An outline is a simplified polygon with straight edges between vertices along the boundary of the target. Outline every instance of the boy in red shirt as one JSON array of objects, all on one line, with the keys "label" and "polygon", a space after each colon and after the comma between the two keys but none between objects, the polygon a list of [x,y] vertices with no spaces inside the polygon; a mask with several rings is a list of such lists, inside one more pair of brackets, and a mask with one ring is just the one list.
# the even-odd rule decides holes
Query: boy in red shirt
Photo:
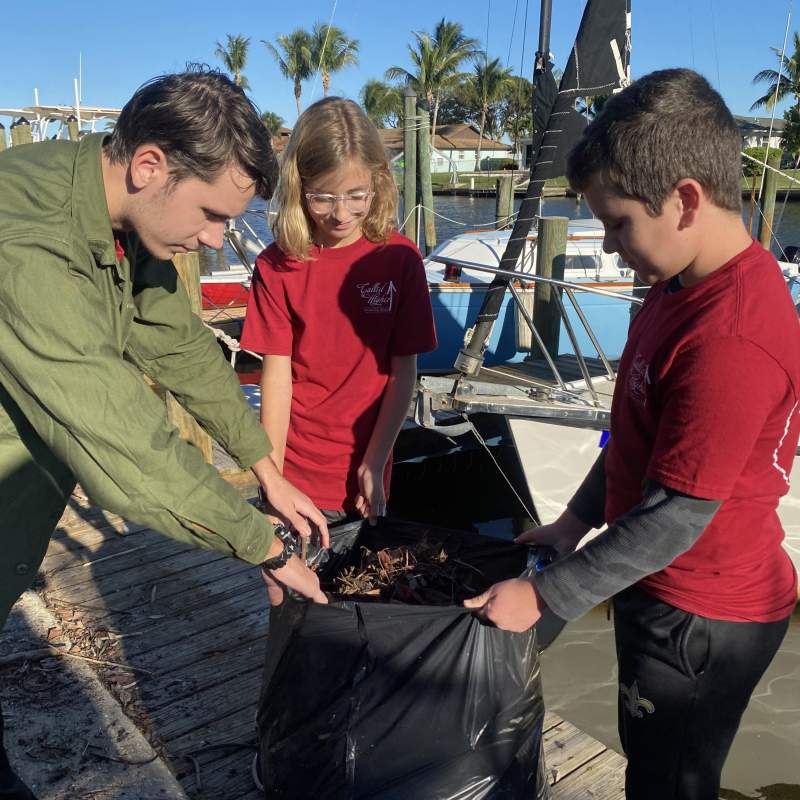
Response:
[{"label": "boy in red shirt", "polygon": [[[740,134],[721,97],[694,71],[679,69],[650,73],[611,99],[569,156],[568,178],[606,227],[604,250],[619,253],[652,288],[631,326],[613,397],[610,441],[558,521],[525,533],[517,540],[553,545],[564,556],[534,578],[503,581],[466,604],[502,628],[523,631],[535,623],[546,605],[565,619],[573,619],[613,595],[620,685],[618,728],[627,759],[626,798],[717,800],[721,770],[750,695],[783,640],[797,597],[797,575],[781,544],[783,532],[775,509],[785,493],[800,431],[800,325],[776,260],[750,237],[741,220]],[[608,523],[607,530],[578,551],[576,545],[591,528]]]}]

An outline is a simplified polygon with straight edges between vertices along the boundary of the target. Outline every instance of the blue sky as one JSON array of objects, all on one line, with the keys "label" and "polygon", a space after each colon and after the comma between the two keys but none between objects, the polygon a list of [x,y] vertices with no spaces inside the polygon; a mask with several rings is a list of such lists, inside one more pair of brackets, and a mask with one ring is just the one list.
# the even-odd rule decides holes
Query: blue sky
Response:
[{"label": "blue sky", "polygon": [[[121,106],[140,83],[159,73],[180,70],[188,60],[220,66],[214,55],[215,43],[229,33],[251,36],[250,56],[245,73],[251,84],[253,98],[262,110],[276,111],[291,125],[295,117],[294,93],[260,40],[330,19],[360,43],[360,64],[332,77],[331,92],[356,98],[366,80],[381,77],[388,66],[410,67],[407,50],[412,30],[431,30],[441,17],[462,22],[466,33],[486,43],[491,57],[499,57],[518,73],[523,53],[523,28],[526,0],[406,0],[402,4],[378,0],[325,0],[234,2],[138,0],[134,3],[31,0],[4,4],[0,37],[0,108],[33,104],[33,89],[38,86],[41,103],[70,103],[74,76],[78,77],[79,53],[83,62],[82,101],[88,105]],[[747,114],[752,101],[764,91],[750,82],[758,70],[778,64],[769,47],[781,47],[791,0],[763,0],[756,4],[742,0],[633,0],[633,41],[632,68],[634,77],[660,67],[691,66],[701,72],[720,90],[734,113]],[[559,66],[564,66],[584,5],[583,0],[554,0],[551,48]],[[528,78],[538,37],[539,0],[528,0],[523,73]],[[303,105],[322,96],[321,83],[313,80],[303,86]]]}]

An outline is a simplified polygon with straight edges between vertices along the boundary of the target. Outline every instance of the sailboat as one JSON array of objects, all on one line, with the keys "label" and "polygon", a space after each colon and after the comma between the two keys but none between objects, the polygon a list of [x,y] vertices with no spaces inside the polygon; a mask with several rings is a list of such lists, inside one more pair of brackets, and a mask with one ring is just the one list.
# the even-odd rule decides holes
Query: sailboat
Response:
[{"label": "sailboat", "polygon": [[[595,235],[581,244],[595,256],[595,269],[581,276],[566,273],[562,288],[570,298],[576,293],[601,296],[613,305],[619,329],[608,356],[585,315],[577,315],[586,337],[577,337],[575,319],[564,313],[563,328],[574,348],[570,360],[551,356],[542,346],[539,359],[526,355],[493,364],[492,345],[513,309],[521,306],[514,282],[521,278],[540,286],[544,281],[527,270],[531,240],[545,181],[564,174],[566,154],[587,123],[575,108],[576,98],[613,93],[630,83],[630,4],[628,0],[588,1],[561,83],[555,83],[549,49],[551,1],[541,3],[539,43],[534,70],[534,113],[535,129],[529,185],[511,232],[504,235],[502,255],[469,260],[458,257],[463,241],[436,251],[427,266],[443,261],[462,267],[462,275],[478,271],[492,278],[482,289],[481,305],[472,318],[449,375],[423,375],[420,379],[416,416],[418,425],[447,435],[456,416],[462,431],[469,428],[476,414],[497,414],[505,422],[524,475],[525,486],[520,488],[532,501],[529,515],[542,524],[555,519],[594,460],[604,432],[608,429],[610,404],[615,376],[613,359],[620,354],[627,327],[629,302],[641,302],[630,295],[631,275],[618,260],[602,262],[602,226],[594,220],[576,223]],[[601,278],[620,285],[626,293],[602,291]],[[581,255],[575,229],[566,253]],[[595,359],[583,354],[586,339],[598,350]],[[474,243],[471,253],[477,257],[482,242]],[[535,326],[529,323],[532,338],[538,338]]]},{"label": "sailboat", "polygon": [[[541,346],[539,359],[514,353],[510,359],[491,361],[500,352],[499,337],[513,312],[524,317],[534,339],[539,339],[529,314],[524,314],[519,289],[520,281],[542,284],[544,280],[527,272],[531,236],[545,179],[564,174],[564,157],[586,123],[573,107],[577,96],[611,94],[629,83],[630,9],[628,0],[589,1],[562,82],[556,87],[549,59],[550,0],[542,0],[540,40],[536,60],[534,111],[537,131],[528,192],[511,233],[485,246],[485,235],[457,237],[427,260],[428,271],[458,268],[461,281],[466,271],[492,278],[474,279],[467,289],[472,294],[482,293],[480,308],[470,310],[466,334],[449,374],[421,375],[415,417],[417,425],[450,438],[473,431],[478,442],[485,441],[477,429],[481,416],[490,415],[504,422],[518,460],[524,485],[517,487],[517,496],[535,522],[549,524],[561,514],[605,442],[610,422],[610,408],[616,376],[614,358],[620,355],[629,317],[627,305],[641,302],[627,287],[612,298],[614,325],[593,331],[591,321],[573,302],[574,314],[567,313],[568,303],[561,303],[562,338],[555,356]],[[795,486],[781,502],[778,512],[786,535],[784,546],[800,572],[800,479],[795,478]],[[602,293],[599,253],[597,273],[575,277],[575,270],[559,287],[571,301],[578,294]],[[630,280],[617,261],[604,273],[611,283]],[[789,284],[797,284],[797,265],[780,263]],[[562,356],[565,339],[572,353]],[[575,331],[582,326],[586,335],[582,340]],[[566,251],[575,252],[574,236]]]}]

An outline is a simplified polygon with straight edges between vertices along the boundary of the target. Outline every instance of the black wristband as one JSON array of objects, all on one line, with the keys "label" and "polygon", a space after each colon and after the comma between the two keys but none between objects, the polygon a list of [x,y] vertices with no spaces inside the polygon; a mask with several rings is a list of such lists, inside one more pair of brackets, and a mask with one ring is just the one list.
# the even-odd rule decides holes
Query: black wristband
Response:
[{"label": "black wristband", "polygon": [[282,551],[278,554],[262,562],[261,567],[268,571],[273,571],[284,567],[294,553],[299,552],[299,548],[295,537],[287,527],[281,524],[274,525],[274,535],[281,540],[284,546]]}]

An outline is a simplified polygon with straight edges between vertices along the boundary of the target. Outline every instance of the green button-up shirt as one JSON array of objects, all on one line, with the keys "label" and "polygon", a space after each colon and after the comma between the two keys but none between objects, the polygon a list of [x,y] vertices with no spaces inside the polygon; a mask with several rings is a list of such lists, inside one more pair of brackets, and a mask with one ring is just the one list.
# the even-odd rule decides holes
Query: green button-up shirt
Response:
[{"label": "green button-up shirt", "polygon": [[[217,549],[252,563],[264,560],[273,535],[271,525],[204,461],[196,448],[182,441],[166,417],[164,405],[143,381],[142,372],[170,391],[244,467],[269,453],[270,445],[213,335],[190,310],[189,300],[172,263],[153,259],[132,234],[121,238],[126,255],[118,262],[101,173],[102,134],[86,136],[79,143],[52,141],[15,147],[0,153],[0,383],[44,442],[71,470],[92,499],[103,508],[198,546]],[[15,468],[0,451],[0,479]],[[0,406],[0,429],[9,430],[9,417]]]}]

